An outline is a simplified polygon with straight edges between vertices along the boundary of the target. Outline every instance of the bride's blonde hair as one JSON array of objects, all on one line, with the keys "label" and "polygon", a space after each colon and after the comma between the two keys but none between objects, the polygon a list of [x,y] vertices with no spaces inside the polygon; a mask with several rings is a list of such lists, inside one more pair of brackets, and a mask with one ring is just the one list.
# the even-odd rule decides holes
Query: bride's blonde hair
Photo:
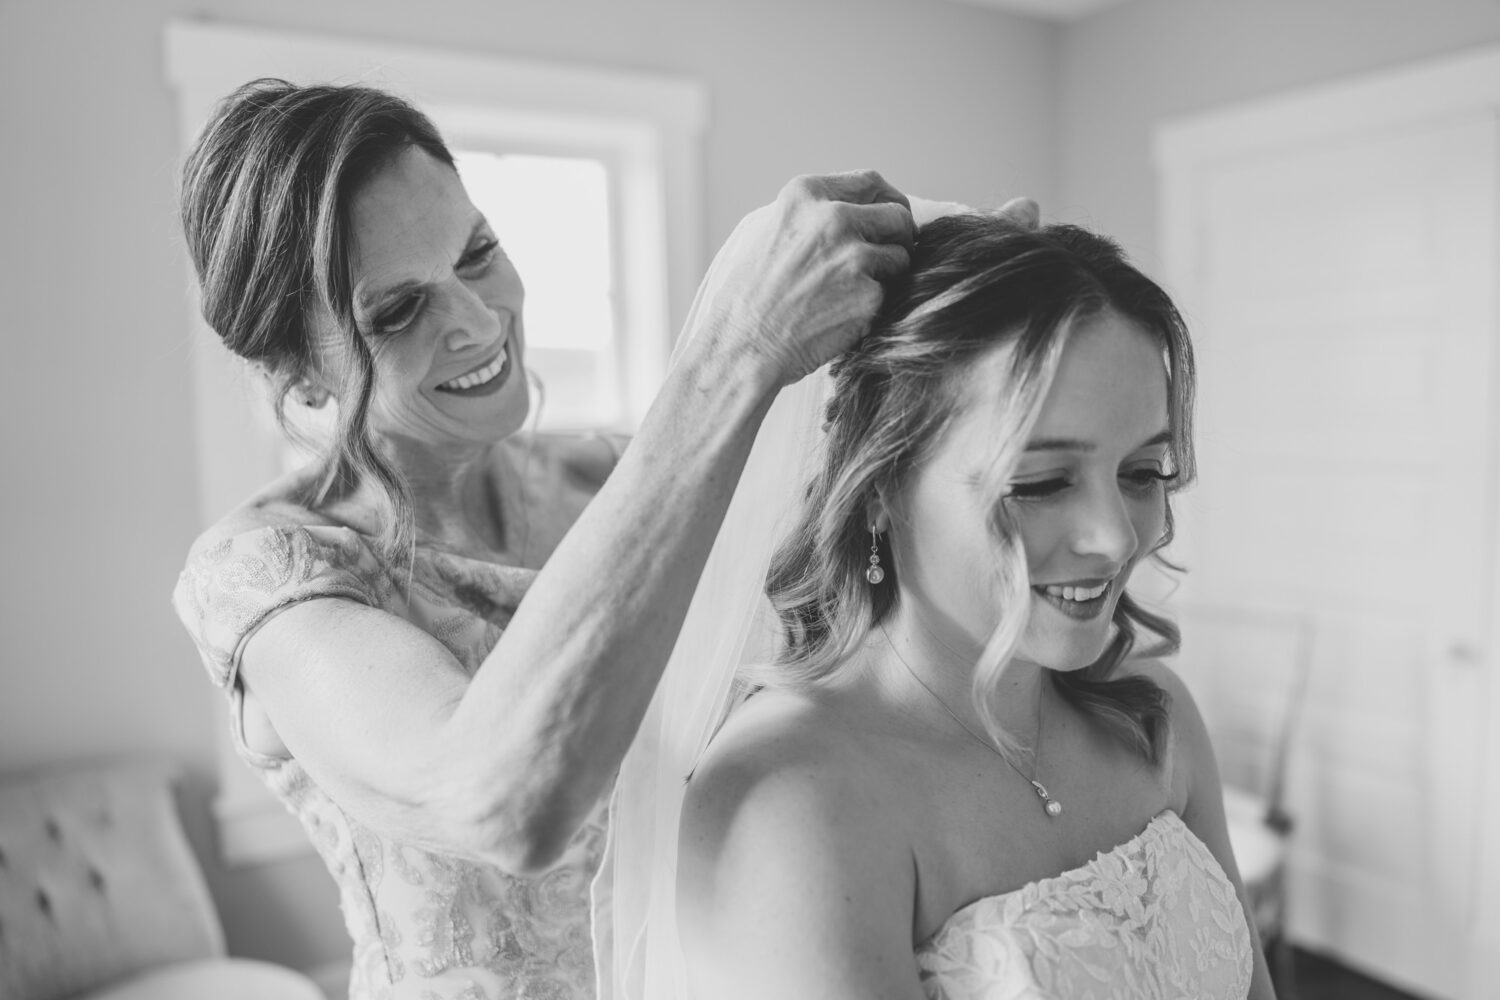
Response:
[{"label": "bride's blonde hair", "polygon": [[[1183,488],[1195,475],[1190,426],[1194,383],[1191,343],[1179,312],[1161,288],[1128,263],[1117,244],[1079,228],[1064,225],[1025,230],[1000,214],[969,213],[938,219],[919,230],[909,274],[887,286],[885,302],[869,333],[834,365],[821,464],[809,482],[794,526],[772,559],[765,589],[780,620],[782,644],[775,661],[743,678],[751,684],[802,688],[828,677],[846,662],[864,637],[889,615],[897,599],[900,568],[883,550],[884,581],[872,587],[865,575],[871,539],[865,520],[872,498],[895,496],[959,412],[961,379],[973,360],[1000,347],[1009,353],[1004,383],[999,389],[998,442],[987,485],[995,500],[990,526],[1002,599],[1002,618],[975,671],[973,698],[990,735],[1008,753],[1018,748],[997,722],[992,699],[1000,673],[1023,633],[1030,601],[1025,554],[1001,498],[1055,374],[1068,332],[1080,322],[1112,310],[1160,339],[1168,381],[1170,454],[1178,475],[1167,491]],[[1114,611],[1115,638],[1100,659],[1083,670],[1048,674],[1061,695],[1151,763],[1159,763],[1166,741],[1167,694],[1144,675],[1114,676],[1143,628],[1159,637],[1164,651],[1175,651],[1179,632],[1170,620],[1145,610],[1126,592]],[[1152,556],[1172,539],[1173,523],[1168,500],[1164,534]]]}]

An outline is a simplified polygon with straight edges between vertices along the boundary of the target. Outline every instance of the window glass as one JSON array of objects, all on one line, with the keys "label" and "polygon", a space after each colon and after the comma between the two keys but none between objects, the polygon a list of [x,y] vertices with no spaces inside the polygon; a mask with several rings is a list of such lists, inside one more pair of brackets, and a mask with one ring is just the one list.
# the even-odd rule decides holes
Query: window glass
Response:
[{"label": "window glass", "polygon": [[537,419],[542,428],[583,429],[611,426],[619,420],[620,392],[611,254],[609,175],[605,162],[587,158],[456,150],[454,156],[471,199],[487,217],[527,288],[524,311],[527,366],[541,382],[543,401]]}]

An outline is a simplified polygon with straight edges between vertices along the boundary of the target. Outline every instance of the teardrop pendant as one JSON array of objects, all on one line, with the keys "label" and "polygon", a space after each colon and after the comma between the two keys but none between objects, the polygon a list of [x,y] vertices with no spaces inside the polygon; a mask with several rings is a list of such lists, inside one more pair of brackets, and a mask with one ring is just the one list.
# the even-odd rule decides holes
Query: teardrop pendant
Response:
[{"label": "teardrop pendant", "polygon": [[1061,814],[1062,806],[1060,802],[1052,798],[1046,788],[1034,779],[1030,781],[1038,796],[1044,802],[1044,810],[1049,817],[1055,818]]}]

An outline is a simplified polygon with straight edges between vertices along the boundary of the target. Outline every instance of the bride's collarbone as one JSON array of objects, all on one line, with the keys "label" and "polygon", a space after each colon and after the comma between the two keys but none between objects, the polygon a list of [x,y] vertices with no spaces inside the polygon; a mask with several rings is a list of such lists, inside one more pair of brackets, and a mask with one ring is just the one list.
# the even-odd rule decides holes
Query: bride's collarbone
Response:
[{"label": "bride's collarbone", "polygon": [[716,738],[717,756],[743,754],[749,746],[778,747],[775,758],[810,765],[836,783],[850,778],[879,798],[881,811],[908,842],[917,870],[914,929],[932,932],[961,907],[1076,868],[1138,835],[1157,813],[1173,804],[1162,774],[1083,720],[1058,716],[1046,736],[1037,778],[1064,807],[1060,816],[1049,816],[1032,786],[1000,758],[965,735],[943,732],[906,716],[875,708],[853,690],[817,690],[797,693],[767,689],[746,701]]},{"label": "bride's collarbone", "polygon": [[1118,744],[1103,746],[1092,739],[1075,746],[1050,740],[1035,777],[1063,810],[1053,817],[1031,784],[996,755],[976,745],[947,744],[945,750],[907,759],[920,761],[920,773],[908,782],[909,800],[905,812],[914,832],[913,852],[919,872],[914,928],[919,941],[937,930],[956,911],[980,899],[1000,895],[1080,867],[1138,835],[1157,813],[1172,806],[1170,793],[1159,773]]}]

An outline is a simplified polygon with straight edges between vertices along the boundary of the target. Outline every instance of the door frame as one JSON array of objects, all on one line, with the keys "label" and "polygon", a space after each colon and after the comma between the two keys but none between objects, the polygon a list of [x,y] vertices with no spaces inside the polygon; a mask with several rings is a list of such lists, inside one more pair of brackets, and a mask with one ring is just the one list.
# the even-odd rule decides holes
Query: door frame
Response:
[{"label": "door frame", "polygon": [[[1158,221],[1165,275],[1185,312],[1192,313],[1192,292],[1198,288],[1201,235],[1195,212],[1211,170],[1221,162],[1345,136],[1364,136],[1490,112],[1500,124],[1500,46],[1489,47],[1299,90],[1295,92],[1168,120],[1153,130],[1153,153],[1158,179]],[[1465,996],[1477,1000],[1494,969],[1482,966],[1481,956],[1500,954],[1500,730],[1500,677],[1495,673],[1500,640],[1500,590],[1497,586],[1480,667],[1488,673],[1487,710],[1481,776],[1479,887],[1471,923]],[[1494,578],[1500,579],[1500,543],[1494,543],[1489,557]]]}]

